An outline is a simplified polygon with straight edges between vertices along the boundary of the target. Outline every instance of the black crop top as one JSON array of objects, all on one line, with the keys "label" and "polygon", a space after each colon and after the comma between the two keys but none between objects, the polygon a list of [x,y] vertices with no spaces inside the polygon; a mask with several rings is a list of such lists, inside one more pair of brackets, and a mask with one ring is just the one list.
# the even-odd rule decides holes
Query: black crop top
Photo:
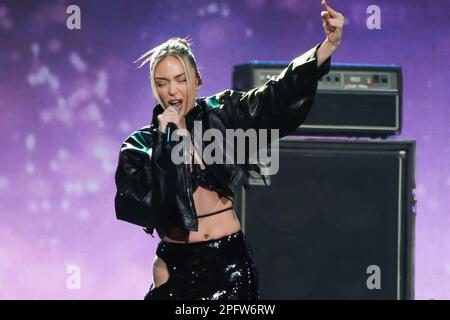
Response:
[{"label": "black crop top", "polygon": [[206,168],[202,170],[200,166],[200,164],[194,163],[192,166],[191,178],[192,184],[192,191],[195,192],[199,185],[209,190],[214,191],[218,190],[217,189],[217,185],[214,180],[210,173]]},{"label": "black crop top", "polygon": [[[193,163],[193,157],[191,157],[191,163],[192,167],[191,178],[192,192],[194,193],[197,189],[199,185],[206,189],[217,192],[220,188],[216,182],[211,174],[210,170],[206,167],[202,171],[200,164],[196,163]],[[196,216],[199,218],[203,218],[215,215],[233,209],[233,206],[213,212]],[[233,199],[225,196],[229,200],[233,201]]]},{"label": "black crop top", "polygon": [[[192,166],[191,179],[193,192],[195,192],[199,185],[209,190],[214,191],[218,190],[217,189],[217,185],[211,175],[210,171],[206,168],[202,170],[199,164],[194,163]],[[198,218],[203,218],[215,215],[233,209],[233,206],[213,212],[207,214],[197,215]],[[231,200],[233,199],[228,199]]]}]

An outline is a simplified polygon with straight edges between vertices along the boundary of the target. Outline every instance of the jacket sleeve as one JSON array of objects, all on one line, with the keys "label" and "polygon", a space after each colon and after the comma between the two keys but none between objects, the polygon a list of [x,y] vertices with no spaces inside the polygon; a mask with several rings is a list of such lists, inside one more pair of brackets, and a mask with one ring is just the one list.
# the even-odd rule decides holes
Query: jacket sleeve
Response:
[{"label": "jacket sleeve", "polygon": [[303,123],[313,103],[315,96],[319,79],[330,71],[331,60],[330,56],[319,68],[317,64],[317,51],[321,44],[318,45],[291,61],[287,67],[277,76],[273,77],[260,87],[244,92],[228,90],[223,92],[216,96],[217,102],[223,106],[220,110],[224,120],[230,127],[246,129],[252,128],[257,129],[279,129],[280,138],[292,132]]},{"label": "jacket sleeve", "polygon": [[165,200],[163,196],[170,186],[168,185],[169,177],[173,173],[171,169],[162,164],[164,160],[159,147],[153,148],[153,146],[159,146],[162,144],[157,144],[157,139],[163,139],[162,135],[154,134],[159,130],[151,130],[151,126],[149,126],[137,131],[128,137],[123,143],[120,150],[117,169],[115,175],[115,180],[117,191],[115,197],[115,209],[117,219],[129,222],[146,228],[153,231],[158,222],[158,215],[161,214],[161,208]]}]

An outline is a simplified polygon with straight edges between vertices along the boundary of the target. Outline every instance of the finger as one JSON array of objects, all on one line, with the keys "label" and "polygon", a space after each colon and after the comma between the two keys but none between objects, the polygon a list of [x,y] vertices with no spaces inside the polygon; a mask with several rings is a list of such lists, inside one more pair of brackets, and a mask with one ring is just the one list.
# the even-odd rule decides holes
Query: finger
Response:
[{"label": "finger", "polygon": [[322,17],[323,22],[327,24],[330,24],[336,27],[343,27],[344,23],[344,19],[339,17],[332,17],[328,15],[327,18]]},{"label": "finger", "polygon": [[171,115],[171,119],[175,122],[175,124],[179,125],[181,122],[181,117],[177,114],[176,114],[172,116]]},{"label": "finger", "polygon": [[328,31],[334,31],[335,29],[335,27],[330,24],[328,20],[326,22],[325,20],[323,24],[322,24],[325,30]]},{"label": "finger", "polygon": [[328,11],[321,11],[321,17],[323,18],[327,18],[329,15]]},{"label": "finger", "polygon": [[326,15],[321,15],[321,18],[324,23],[327,23],[328,17],[329,17],[327,12]]},{"label": "finger", "polygon": [[171,115],[167,117],[166,121],[168,122],[172,122],[176,124],[177,121],[178,123],[178,119],[175,115]]},{"label": "finger", "polygon": [[341,20],[337,19],[329,19],[328,21],[329,25],[333,27],[342,28],[343,26],[343,22]]},{"label": "finger", "polygon": [[324,22],[322,25],[325,29],[329,29],[331,27],[329,23],[328,22]]},{"label": "finger", "polygon": [[182,128],[178,128],[175,132],[177,135],[182,136],[188,136],[188,131],[186,129]]},{"label": "finger", "polygon": [[332,15],[333,17],[338,15],[339,13],[333,9],[327,4],[325,0],[323,0],[322,3],[321,3],[325,10],[326,10],[330,13],[331,17]]},{"label": "finger", "polygon": [[322,19],[323,24],[329,25],[330,23],[329,19]]},{"label": "finger", "polygon": [[328,35],[328,33],[332,33],[336,31],[336,28],[334,27],[328,26],[324,26],[325,31]]},{"label": "finger", "polygon": [[165,110],[165,111],[170,112],[171,112],[175,111],[175,107],[174,107],[170,105],[166,107]]},{"label": "finger", "polygon": [[173,112],[177,114],[178,114],[178,109],[174,108],[176,107],[170,106],[166,109],[169,110],[171,112]]}]

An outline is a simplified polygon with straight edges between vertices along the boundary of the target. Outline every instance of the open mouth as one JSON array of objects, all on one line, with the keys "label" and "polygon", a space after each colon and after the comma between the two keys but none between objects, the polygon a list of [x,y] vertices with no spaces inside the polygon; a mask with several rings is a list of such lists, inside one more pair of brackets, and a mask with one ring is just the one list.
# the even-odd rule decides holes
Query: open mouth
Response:
[{"label": "open mouth", "polygon": [[173,100],[169,100],[169,106],[172,106],[178,109],[179,110],[181,109],[182,103],[182,99],[171,99]]}]

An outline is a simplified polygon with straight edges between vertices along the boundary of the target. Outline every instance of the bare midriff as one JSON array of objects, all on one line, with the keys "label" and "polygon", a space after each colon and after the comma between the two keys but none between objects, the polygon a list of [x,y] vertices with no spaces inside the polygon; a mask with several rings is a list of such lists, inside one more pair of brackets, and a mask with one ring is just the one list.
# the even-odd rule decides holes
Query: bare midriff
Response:
[{"label": "bare midriff", "polygon": [[[232,209],[210,216],[201,218],[198,219],[198,231],[190,231],[188,233],[173,226],[162,240],[168,242],[197,242],[220,238],[235,233],[241,229],[240,223],[233,209]],[[232,202],[228,199],[219,196],[216,192],[208,190],[200,186],[199,186],[193,196],[196,209],[198,216],[221,210],[232,206]]]}]

